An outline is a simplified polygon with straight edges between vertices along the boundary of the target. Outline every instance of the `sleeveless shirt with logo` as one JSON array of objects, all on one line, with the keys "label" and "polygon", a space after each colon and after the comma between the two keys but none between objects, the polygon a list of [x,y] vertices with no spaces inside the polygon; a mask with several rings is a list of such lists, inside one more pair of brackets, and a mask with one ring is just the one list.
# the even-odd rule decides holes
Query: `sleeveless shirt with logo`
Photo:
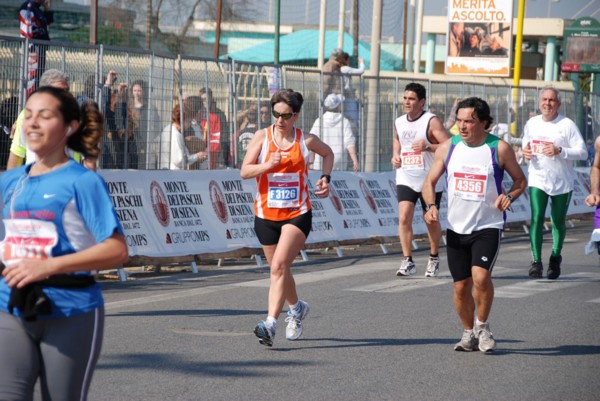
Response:
[{"label": "sleeveless shirt with logo", "polygon": [[264,163],[270,159],[272,153],[279,151],[281,155],[281,160],[280,164],[256,177],[257,189],[254,205],[256,216],[263,219],[275,221],[289,220],[308,212],[311,208],[308,186],[308,173],[309,151],[305,144],[303,132],[299,128],[294,128],[295,136],[294,142],[288,149],[282,149],[276,142],[273,136],[273,126],[269,126],[258,158],[258,163]]},{"label": "sleeveless shirt with logo", "polygon": [[[423,184],[433,162],[434,158],[434,152],[424,151],[416,151],[412,149],[412,145],[415,141],[424,140],[427,144],[431,144],[427,135],[431,119],[435,117],[434,113],[427,112],[423,112],[415,121],[408,121],[408,115],[406,114],[396,119],[394,123],[401,147],[402,166],[396,170],[396,184],[408,186],[416,192],[421,192]],[[435,190],[437,193],[443,191],[443,182],[438,181]]]},{"label": "sleeveless shirt with logo", "polygon": [[488,134],[485,142],[481,145],[472,147],[465,144],[460,136],[453,137],[445,162],[447,180],[448,202],[448,228],[459,234],[470,234],[474,231],[490,228],[503,229],[506,215],[494,206],[497,197],[502,193],[502,181],[504,174],[504,169],[498,164],[498,138]]}]

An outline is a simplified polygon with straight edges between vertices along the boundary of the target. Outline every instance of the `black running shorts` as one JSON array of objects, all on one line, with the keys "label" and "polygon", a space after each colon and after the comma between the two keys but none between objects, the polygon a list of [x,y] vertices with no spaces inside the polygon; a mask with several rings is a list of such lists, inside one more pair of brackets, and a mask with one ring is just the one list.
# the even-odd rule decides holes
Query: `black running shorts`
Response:
[{"label": "black running shorts", "polygon": [[481,267],[491,272],[499,252],[502,229],[489,228],[467,234],[459,234],[449,229],[447,231],[447,254],[449,269],[453,279],[455,282],[464,280],[472,276],[472,267],[477,266]]},{"label": "black running shorts", "polygon": [[299,228],[304,233],[305,237],[308,237],[312,226],[312,212],[310,209],[308,212],[289,220],[277,221],[262,219],[258,217],[255,217],[254,228],[258,239],[261,244],[266,246],[278,244],[281,234],[281,230],[284,225],[291,224]]}]

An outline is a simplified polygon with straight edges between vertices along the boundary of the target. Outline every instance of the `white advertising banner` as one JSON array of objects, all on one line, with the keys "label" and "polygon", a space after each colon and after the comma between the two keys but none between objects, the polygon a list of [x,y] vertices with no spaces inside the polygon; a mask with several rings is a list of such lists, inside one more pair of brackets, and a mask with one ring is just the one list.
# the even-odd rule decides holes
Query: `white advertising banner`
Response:
[{"label": "white advertising banner", "polygon": [[512,39],[513,1],[499,0],[448,0],[448,21],[446,74],[468,75],[499,76],[510,76]]},{"label": "white advertising banner", "polygon": [[[154,171],[100,170],[99,174],[105,179],[114,205],[125,232],[130,256],[173,257],[232,252],[243,248],[256,249],[260,248],[254,229],[254,213],[253,202],[256,190],[255,179],[241,180],[238,170],[196,171],[176,171],[162,170]],[[311,171],[309,177],[313,215],[312,228],[307,243],[314,244],[388,238],[398,238],[398,205],[396,195],[395,172],[365,173],[335,172],[331,184],[331,194],[327,199],[314,196],[314,183],[320,178],[321,172]],[[589,191],[589,173],[578,169],[568,215],[594,212],[583,202]],[[514,202],[507,214],[507,222],[527,221],[530,217],[529,197],[526,193]],[[419,201],[415,209],[413,232],[418,235],[427,233]],[[444,192],[440,213],[442,228],[446,230],[447,208],[446,193]],[[503,188],[508,191],[513,182],[506,173]],[[0,238],[4,238],[4,226],[0,224]]]}]

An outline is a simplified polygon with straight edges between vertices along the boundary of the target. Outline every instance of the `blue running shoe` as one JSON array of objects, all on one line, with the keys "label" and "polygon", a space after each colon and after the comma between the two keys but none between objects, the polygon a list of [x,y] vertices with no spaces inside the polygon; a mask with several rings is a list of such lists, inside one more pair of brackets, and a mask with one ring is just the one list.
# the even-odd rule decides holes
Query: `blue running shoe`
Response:
[{"label": "blue running shoe", "polygon": [[302,332],[302,320],[304,320],[308,314],[310,308],[307,302],[301,300],[298,302],[301,308],[299,313],[294,313],[292,310],[288,311],[288,316],[285,320],[288,324],[286,328],[286,339],[292,341],[297,339],[301,336]]},{"label": "blue running shoe", "polygon": [[259,338],[259,343],[263,345],[271,347],[273,345],[273,341],[275,336],[275,331],[273,327],[269,328],[267,327],[265,322],[261,320],[257,325],[254,330],[254,334]]}]

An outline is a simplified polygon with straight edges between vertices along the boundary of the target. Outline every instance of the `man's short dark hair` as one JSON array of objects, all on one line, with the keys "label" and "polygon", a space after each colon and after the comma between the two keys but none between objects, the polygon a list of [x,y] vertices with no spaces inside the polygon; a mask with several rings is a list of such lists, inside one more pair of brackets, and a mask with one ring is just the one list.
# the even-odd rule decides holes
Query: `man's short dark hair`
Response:
[{"label": "man's short dark hair", "polygon": [[488,129],[492,124],[494,119],[491,115],[489,106],[486,101],[480,98],[476,97],[469,97],[459,102],[457,106],[457,114],[459,109],[466,108],[473,108],[475,114],[480,121],[487,121],[485,129]]},{"label": "man's short dark hair", "polygon": [[417,96],[418,99],[421,100],[426,98],[426,88],[422,85],[418,83],[414,82],[410,83],[405,86],[405,91],[410,91],[414,92]]}]

